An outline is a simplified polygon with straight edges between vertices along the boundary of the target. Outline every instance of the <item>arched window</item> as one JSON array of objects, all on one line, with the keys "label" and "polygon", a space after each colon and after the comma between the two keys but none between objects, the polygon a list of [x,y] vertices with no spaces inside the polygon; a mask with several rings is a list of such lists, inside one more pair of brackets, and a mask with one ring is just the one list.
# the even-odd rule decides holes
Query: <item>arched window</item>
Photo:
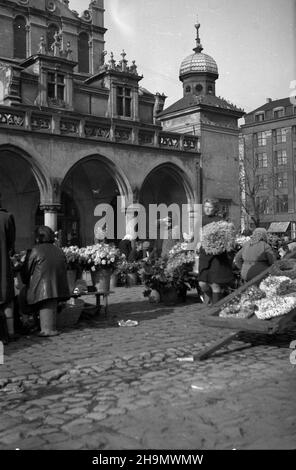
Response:
[{"label": "arched window", "polygon": [[14,58],[25,59],[27,54],[27,49],[26,26],[26,19],[22,16],[17,16],[14,21],[13,30],[14,28]]},{"label": "arched window", "polygon": [[58,26],[54,24],[50,24],[48,27],[47,34],[47,48],[48,52],[50,52],[52,51],[51,47],[54,42],[55,41],[54,36],[56,32],[59,32],[59,30]]},{"label": "arched window", "polygon": [[79,72],[84,73],[89,73],[89,38],[87,33],[81,32],[78,38],[78,66]]}]

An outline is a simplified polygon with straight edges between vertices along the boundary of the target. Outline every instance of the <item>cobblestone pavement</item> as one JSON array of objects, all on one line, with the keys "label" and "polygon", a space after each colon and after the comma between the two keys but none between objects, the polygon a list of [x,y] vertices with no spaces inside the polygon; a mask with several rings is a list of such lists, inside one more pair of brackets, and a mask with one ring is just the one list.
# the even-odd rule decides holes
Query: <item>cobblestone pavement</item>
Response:
[{"label": "cobblestone pavement", "polygon": [[[75,328],[64,330],[60,336],[52,338],[39,338],[35,335],[25,337],[5,347],[5,364],[0,366],[0,449],[90,449],[94,450],[125,449],[295,449],[296,437],[296,406],[295,402],[296,370],[289,361],[290,354],[289,345],[296,336],[296,326],[270,343],[265,335],[253,337],[245,335],[244,341],[234,342],[203,362],[181,362],[176,359],[194,354],[228,334],[231,330],[208,327],[199,322],[207,310],[191,298],[187,303],[172,307],[150,304],[142,296],[143,287],[117,288],[112,297],[109,316],[80,322]],[[138,327],[118,327],[117,322],[121,319],[139,320]]]}]

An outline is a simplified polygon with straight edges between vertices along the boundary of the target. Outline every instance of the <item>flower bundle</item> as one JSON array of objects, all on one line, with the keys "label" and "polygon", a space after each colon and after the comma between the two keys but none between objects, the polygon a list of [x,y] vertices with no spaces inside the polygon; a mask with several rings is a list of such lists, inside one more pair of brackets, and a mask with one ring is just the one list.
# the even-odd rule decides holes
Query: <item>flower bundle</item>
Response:
[{"label": "flower bundle", "polygon": [[226,318],[226,317],[239,318],[250,318],[255,313],[256,305],[256,300],[259,300],[265,297],[266,295],[261,289],[255,286],[251,286],[242,294],[237,296],[225,305],[223,309],[220,312],[219,316]]},{"label": "flower bundle", "polygon": [[240,235],[236,237],[235,242],[238,248],[240,249],[245,243],[249,241],[251,237],[247,236]]},{"label": "flower bundle", "polygon": [[177,255],[181,253],[185,253],[188,248],[188,243],[186,242],[177,242],[169,252],[169,256],[168,257],[169,259],[176,256]]},{"label": "flower bundle", "polygon": [[118,249],[111,245],[104,243],[99,243],[94,245],[93,245],[82,248],[79,251],[79,262],[85,269],[89,269],[93,271],[96,271],[103,268],[115,269],[119,256]]},{"label": "flower bundle", "polygon": [[144,263],[143,261],[139,270],[139,274],[142,281],[146,288],[150,290],[157,290],[159,293],[167,283],[168,279],[165,273],[166,263],[163,259],[159,259],[153,262],[148,259]]},{"label": "flower bundle", "polygon": [[193,271],[193,267],[195,263],[195,252],[192,250],[188,250],[188,243],[179,243],[170,251],[165,270],[165,274],[170,281],[171,285],[175,287],[179,293],[185,292],[192,287],[195,286],[196,280],[189,274]]},{"label": "flower bundle", "polygon": [[294,259],[290,259],[286,260],[285,259],[278,261],[273,265],[271,269],[271,273],[276,276],[285,276],[290,278],[291,279],[296,279],[296,260]]},{"label": "flower bundle", "polygon": [[78,267],[80,258],[80,250],[78,246],[71,246],[69,247],[63,247],[62,250],[65,256],[67,265],[67,269],[75,269]]},{"label": "flower bundle", "polygon": [[203,227],[202,232],[201,245],[207,254],[218,255],[224,252],[229,252],[235,249],[235,229],[233,224],[225,221],[220,221],[218,222],[213,222]]},{"label": "flower bundle", "polygon": [[260,288],[266,295],[266,297],[271,297],[280,295],[284,295],[285,293],[290,292],[292,282],[290,278],[286,276],[269,276],[263,280],[260,284]]},{"label": "flower bundle", "polygon": [[254,307],[250,302],[250,305],[240,306],[239,310],[238,311],[234,313],[226,308],[221,311],[219,315],[220,317],[225,318],[229,318],[244,319],[249,318],[254,315]]},{"label": "flower bundle", "polygon": [[219,316],[225,318],[229,317],[234,318],[250,318],[254,314],[256,306],[254,302],[250,300],[247,300],[247,298],[236,298],[231,302],[230,302],[220,311]]},{"label": "flower bundle", "polygon": [[128,274],[139,274],[141,266],[141,262],[137,261],[126,261],[126,259],[124,255],[123,255],[120,260],[117,264],[116,271],[119,276],[121,286],[122,285],[126,285],[128,281]]},{"label": "flower bundle", "polygon": [[266,297],[266,295],[259,287],[255,286],[250,286],[241,296],[241,301],[254,301],[259,300],[265,297]]},{"label": "flower bundle", "polygon": [[25,251],[21,251],[20,253],[16,253],[11,257],[11,261],[13,268],[15,271],[19,271],[23,266],[26,258],[27,252]]},{"label": "flower bundle", "polygon": [[288,313],[296,307],[296,296],[274,296],[272,297],[268,297],[260,300],[256,302],[258,308],[255,312],[257,319],[267,320],[279,316],[284,315]]}]

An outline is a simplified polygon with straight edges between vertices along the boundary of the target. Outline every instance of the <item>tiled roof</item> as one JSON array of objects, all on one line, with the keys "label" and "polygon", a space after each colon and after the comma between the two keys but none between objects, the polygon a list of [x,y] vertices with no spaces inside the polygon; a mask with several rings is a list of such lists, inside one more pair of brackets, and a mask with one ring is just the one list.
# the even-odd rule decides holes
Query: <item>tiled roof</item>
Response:
[{"label": "tiled roof", "polygon": [[188,56],[183,60],[181,64],[179,73],[180,77],[189,73],[203,72],[218,74],[218,68],[216,63],[214,59],[210,56],[206,54],[202,53],[195,53]]},{"label": "tiled roof", "polygon": [[214,95],[197,96],[192,94],[189,94],[184,96],[184,97],[173,104],[157,115],[160,117],[176,112],[200,105],[205,105],[222,109],[234,111],[243,112],[244,111],[232,104],[225,100]]},{"label": "tiled roof", "polygon": [[282,99],[274,100],[266,103],[260,107],[254,110],[249,113],[247,113],[247,116],[255,113],[261,111],[268,111],[278,107],[284,107],[291,106],[291,103],[290,98],[284,98]]}]

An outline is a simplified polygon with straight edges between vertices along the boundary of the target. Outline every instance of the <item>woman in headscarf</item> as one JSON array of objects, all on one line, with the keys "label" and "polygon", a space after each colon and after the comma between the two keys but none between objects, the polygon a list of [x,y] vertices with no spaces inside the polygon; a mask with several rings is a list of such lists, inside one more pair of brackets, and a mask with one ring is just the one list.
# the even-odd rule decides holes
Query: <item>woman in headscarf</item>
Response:
[{"label": "woman in headscarf", "polygon": [[271,247],[267,242],[267,231],[263,228],[256,228],[253,233],[249,241],[245,243],[241,250],[236,255],[234,259],[234,263],[241,271],[241,277],[246,282],[254,278],[270,266],[276,261],[276,257]]},{"label": "woman in headscarf", "polygon": [[39,311],[41,333],[40,331],[40,336],[54,336],[58,333],[56,329],[56,318],[58,302],[68,300],[70,296],[67,277],[65,256],[62,251],[54,244],[55,240],[54,233],[48,226],[41,226],[36,229],[35,238],[36,243],[32,249],[28,252],[22,274],[23,281],[26,287],[21,294],[20,304],[24,303],[21,297],[26,296],[26,302],[33,312]]},{"label": "woman in headscarf", "polygon": [[[232,263],[227,252],[224,252],[218,255],[208,254],[205,251],[202,246],[199,249],[199,277],[198,275],[199,286],[203,293],[204,302],[208,304],[214,304],[220,300],[223,296],[223,286],[232,284],[234,280],[234,276],[232,270]],[[215,199],[205,199],[203,206],[202,228],[203,227],[214,222],[220,222],[224,219],[218,215],[219,209],[219,201]]]}]

